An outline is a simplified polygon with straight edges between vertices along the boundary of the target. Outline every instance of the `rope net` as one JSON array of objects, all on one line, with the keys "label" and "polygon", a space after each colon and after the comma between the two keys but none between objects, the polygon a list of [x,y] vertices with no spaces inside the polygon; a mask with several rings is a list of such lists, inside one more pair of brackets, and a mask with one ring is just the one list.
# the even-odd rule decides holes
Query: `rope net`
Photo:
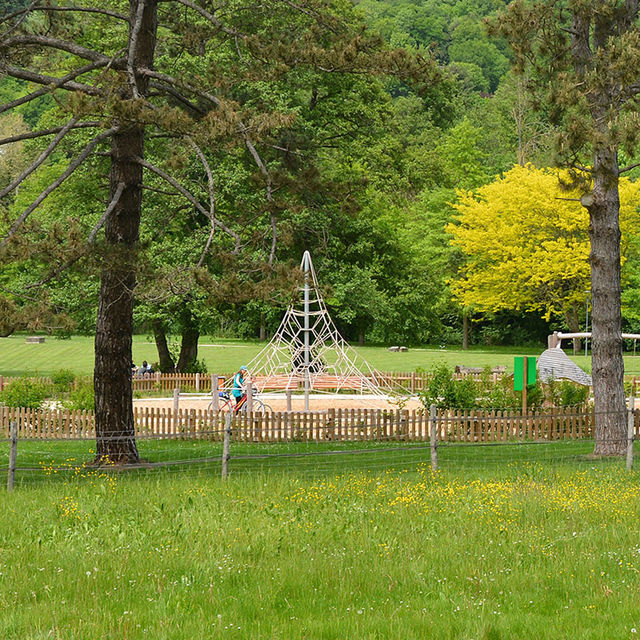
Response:
[{"label": "rope net", "polygon": [[301,265],[305,278],[305,286],[301,287],[299,299],[290,305],[278,329],[271,340],[248,365],[253,386],[260,393],[267,391],[283,392],[328,393],[337,394],[345,392],[367,396],[373,401],[394,399],[407,392],[397,384],[380,378],[366,360],[360,356],[341,336],[328,311],[320,291],[315,271],[309,253],[305,252]]}]

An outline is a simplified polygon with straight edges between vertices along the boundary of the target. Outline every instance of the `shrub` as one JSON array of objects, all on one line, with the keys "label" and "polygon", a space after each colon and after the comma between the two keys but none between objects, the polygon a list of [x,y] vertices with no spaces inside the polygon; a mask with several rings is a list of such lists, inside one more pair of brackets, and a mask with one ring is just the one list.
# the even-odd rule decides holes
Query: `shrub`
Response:
[{"label": "shrub", "polygon": [[27,378],[20,378],[8,384],[0,394],[0,401],[7,406],[12,407],[38,408],[42,405],[43,401],[51,395],[53,390],[51,385]]},{"label": "shrub", "polygon": [[69,391],[72,387],[76,376],[70,369],[61,369],[54,373],[51,377],[53,383],[54,389],[57,393],[61,393]]},{"label": "shrub", "polygon": [[452,378],[453,371],[444,363],[438,363],[433,368],[425,390],[420,395],[421,401],[426,408],[433,404],[440,408],[475,408],[478,385],[469,377],[459,381]]},{"label": "shrub", "polygon": [[190,363],[184,372],[185,373],[208,373],[208,369],[206,364],[204,360],[196,359]]},{"label": "shrub", "polygon": [[568,380],[563,380],[559,381],[551,380],[547,387],[549,401],[555,406],[567,407],[572,406],[582,405],[587,402],[589,395],[589,388],[583,385],[579,385]]},{"label": "shrub", "polygon": [[94,411],[95,407],[95,399],[93,381],[90,379],[82,379],[70,393],[68,402],[66,404],[70,409],[79,410],[85,410]]}]

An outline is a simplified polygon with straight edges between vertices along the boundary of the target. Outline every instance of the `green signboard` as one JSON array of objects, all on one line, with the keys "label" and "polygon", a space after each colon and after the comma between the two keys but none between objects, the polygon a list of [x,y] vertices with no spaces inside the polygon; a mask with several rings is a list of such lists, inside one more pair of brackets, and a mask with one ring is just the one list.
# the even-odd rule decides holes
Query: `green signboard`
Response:
[{"label": "green signboard", "polygon": [[527,388],[536,384],[536,358],[524,356],[516,356],[514,359],[514,390],[519,391],[523,391],[523,381],[525,377],[524,369],[526,360],[527,373],[526,371]]}]

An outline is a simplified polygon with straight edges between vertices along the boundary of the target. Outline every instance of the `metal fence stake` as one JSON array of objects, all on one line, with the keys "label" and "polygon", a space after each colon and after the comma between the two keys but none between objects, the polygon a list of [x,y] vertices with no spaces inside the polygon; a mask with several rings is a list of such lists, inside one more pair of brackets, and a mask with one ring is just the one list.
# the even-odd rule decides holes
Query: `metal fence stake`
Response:
[{"label": "metal fence stake", "polygon": [[225,417],[225,425],[223,445],[222,462],[222,466],[221,475],[223,480],[226,480],[228,475],[228,467],[230,446],[231,426],[231,412],[228,412]]},{"label": "metal fence stake", "polygon": [[7,491],[13,491],[14,487],[17,455],[18,435],[18,422],[14,420],[10,424],[10,450],[8,470],[7,487]]},{"label": "metal fence stake", "polygon": [[437,437],[437,409],[436,405],[430,405],[430,439],[431,461],[431,467],[432,471],[437,471],[438,469]]},{"label": "metal fence stake", "polygon": [[635,418],[634,414],[635,404],[634,392],[633,389],[629,400],[628,419],[627,447],[626,466],[627,470],[630,472],[633,466],[634,450],[635,428]]},{"label": "metal fence stake", "polygon": [[253,413],[253,404],[254,393],[253,384],[251,380],[247,384],[247,388],[246,393],[247,397],[246,401],[247,413],[251,417]]}]

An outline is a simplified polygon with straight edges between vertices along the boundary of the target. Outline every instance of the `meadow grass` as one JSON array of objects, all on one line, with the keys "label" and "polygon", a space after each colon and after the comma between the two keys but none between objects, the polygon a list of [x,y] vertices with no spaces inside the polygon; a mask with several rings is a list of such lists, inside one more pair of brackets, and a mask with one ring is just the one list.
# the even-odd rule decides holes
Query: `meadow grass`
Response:
[{"label": "meadow grass", "polygon": [[[25,639],[146,638],[376,638],[634,638],[640,623],[637,596],[640,585],[640,475],[623,471],[620,461],[599,463],[581,457],[591,443],[577,442],[533,446],[502,446],[493,453],[476,446],[441,447],[442,471],[431,473],[424,461],[387,457],[384,471],[351,466],[343,456],[340,468],[307,475],[293,463],[275,473],[256,466],[223,482],[209,469],[198,472],[116,474],[84,468],[77,474],[50,475],[37,484],[19,486],[13,494],[0,492],[0,637]],[[86,455],[89,444],[68,442],[57,452]],[[36,457],[44,443],[22,443],[21,455]],[[305,451],[306,443],[295,443],[280,451]],[[486,465],[489,455],[500,458],[499,464]],[[546,460],[532,455],[546,448]],[[236,453],[250,449],[238,443]]]},{"label": "meadow grass", "polygon": [[[26,344],[24,335],[15,335],[7,338],[0,338],[0,375],[8,376],[29,375],[49,375],[62,368],[69,368],[79,375],[91,375],[94,367],[93,337],[75,336],[67,340],[59,340],[49,336],[44,344]],[[544,349],[544,344],[539,347],[473,347],[466,351],[451,347],[443,349],[436,347],[411,348],[408,352],[392,353],[382,346],[353,347],[375,368],[384,371],[413,371],[417,369],[429,369],[439,362],[444,362],[452,367],[458,365],[477,367],[505,365],[511,372],[515,355],[538,356]],[[264,347],[263,343],[205,337],[200,338],[199,357],[206,363],[209,373],[228,373],[249,362]],[[133,342],[133,361],[139,365],[144,360],[155,362],[158,358],[155,346],[147,337],[136,335]],[[625,373],[640,374],[640,356],[625,355]],[[592,358],[583,356],[571,356],[580,367],[590,370]]]}]

